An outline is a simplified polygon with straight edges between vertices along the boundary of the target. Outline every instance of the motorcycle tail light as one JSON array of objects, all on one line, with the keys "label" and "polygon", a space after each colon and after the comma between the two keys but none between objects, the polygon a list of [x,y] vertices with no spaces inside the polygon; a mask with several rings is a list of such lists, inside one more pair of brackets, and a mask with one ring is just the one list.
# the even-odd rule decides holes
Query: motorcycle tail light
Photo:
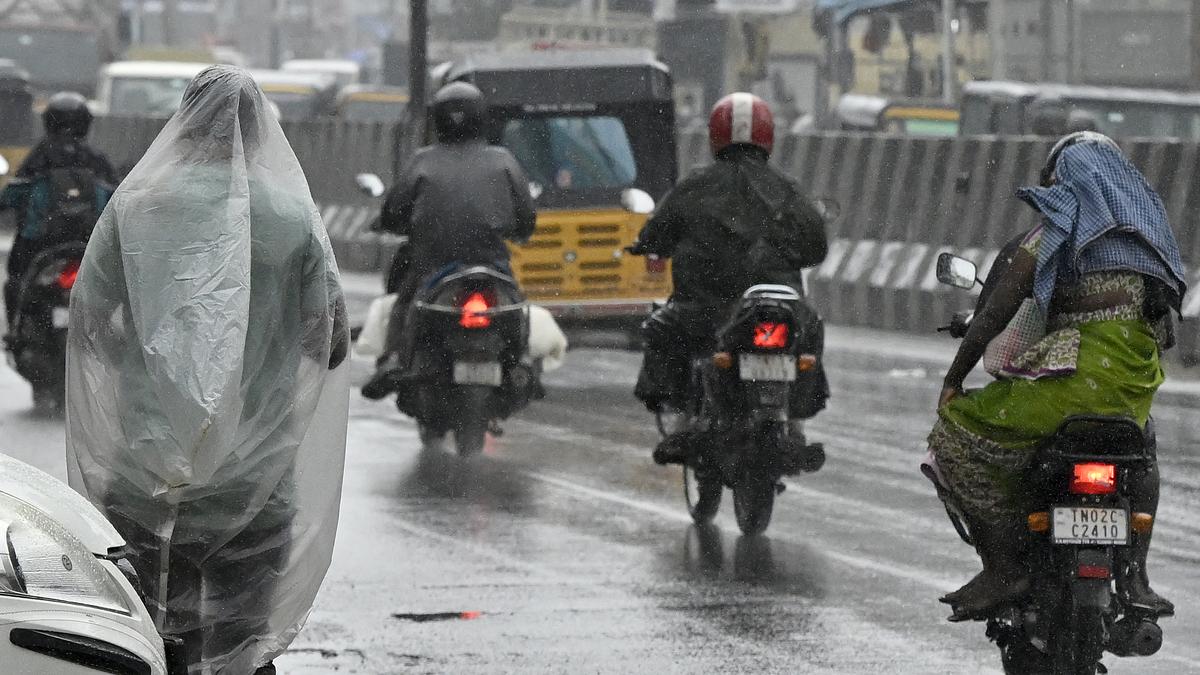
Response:
[{"label": "motorcycle tail light", "polygon": [[70,261],[62,270],[58,275],[57,280],[58,285],[64,290],[71,290],[76,281],[80,267],[80,261]]},{"label": "motorcycle tail light", "polygon": [[754,326],[753,341],[754,347],[766,349],[782,349],[787,347],[789,335],[789,325],[785,323],[773,322],[759,322]]},{"label": "motorcycle tail light", "polygon": [[462,312],[459,324],[464,328],[473,329],[486,328],[491,324],[491,318],[484,313],[490,308],[488,301],[482,293],[474,291],[461,305]]},{"label": "motorcycle tail light", "polygon": [[645,258],[645,268],[647,273],[654,274],[663,274],[666,270],[667,263],[666,259],[656,255],[647,255]]},{"label": "motorcycle tail light", "polygon": [[1100,463],[1082,463],[1074,465],[1073,475],[1069,490],[1072,494],[1091,495],[1102,495],[1111,494],[1116,491],[1116,468],[1114,464]]},{"label": "motorcycle tail light", "polygon": [[1082,563],[1078,565],[1077,574],[1078,578],[1103,579],[1107,579],[1111,576],[1111,571],[1109,567],[1105,565],[1082,564]]}]

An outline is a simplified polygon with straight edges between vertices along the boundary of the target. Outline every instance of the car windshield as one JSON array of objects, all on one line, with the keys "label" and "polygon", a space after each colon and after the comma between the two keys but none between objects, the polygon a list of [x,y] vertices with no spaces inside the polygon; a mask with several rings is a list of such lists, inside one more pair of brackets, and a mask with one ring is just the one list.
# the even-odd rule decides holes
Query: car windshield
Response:
[{"label": "car windshield", "polygon": [[118,116],[147,117],[160,117],[172,115],[178,108],[191,78],[182,77],[119,77],[112,80],[109,109],[110,114]]},{"label": "car windshield", "polygon": [[623,122],[613,116],[551,116],[508,120],[503,130],[502,143],[512,151],[528,175],[530,181],[545,189],[580,190],[629,187],[637,179],[637,168],[629,138]]}]

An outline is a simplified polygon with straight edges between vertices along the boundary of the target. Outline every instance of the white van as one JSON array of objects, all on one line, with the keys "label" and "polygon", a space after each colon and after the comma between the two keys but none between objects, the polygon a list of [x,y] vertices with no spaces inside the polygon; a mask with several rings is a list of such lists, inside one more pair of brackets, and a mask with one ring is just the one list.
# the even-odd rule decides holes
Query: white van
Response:
[{"label": "white van", "polygon": [[204,63],[157,61],[121,61],[104,65],[99,74],[96,98],[93,104],[93,113],[118,117],[168,117],[175,113],[181,103],[184,91],[193,78],[209,65]]}]

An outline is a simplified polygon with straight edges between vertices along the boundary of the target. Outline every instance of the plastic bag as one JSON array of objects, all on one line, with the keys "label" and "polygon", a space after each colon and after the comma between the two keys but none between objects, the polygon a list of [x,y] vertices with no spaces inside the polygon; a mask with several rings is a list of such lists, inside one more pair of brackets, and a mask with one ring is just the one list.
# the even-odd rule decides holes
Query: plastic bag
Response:
[{"label": "plastic bag", "polygon": [[1046,335],[1046,323],[1034,299],[1026,299],[1003,331],[987,345],[983,359],[984,369],[994,377],[1004,378],[1016,359],[1026,352]]},{"label": "plastic bag", "polygon": [[360,356],[367,357],[378,357],[384,354],[389,321],[397,298],[397,294],[389,294],[377,298],[370,304],[363,327],[355,343],[355,353]]}]

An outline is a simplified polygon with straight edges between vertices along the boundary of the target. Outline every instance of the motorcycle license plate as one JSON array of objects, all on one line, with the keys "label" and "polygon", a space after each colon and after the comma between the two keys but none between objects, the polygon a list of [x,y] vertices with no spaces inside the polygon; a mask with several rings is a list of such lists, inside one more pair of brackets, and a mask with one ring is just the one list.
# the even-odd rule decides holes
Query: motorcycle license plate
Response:
[{"label": "motorcycle license plate", "polygon": [[741,381],[764,381],[791,382],[795,380],[797,371],[795,359],[789,355],[774,355],[752,354],[739,354],[739,369]]},{"label": "motorcycle license plate", "polygon": [[54,328],[66,328],[69,323],[69,308],[65,307],[53,307],[51,311],[51,323]]},{"label": "motorcycle license plate", "polygon": [[456,362],[453,369],[453,380],[455,384],[497,386],[502,385],[502,371],[500,363]]},{"label": "motorcycle license plate", "polygon": [[1097,507],[1054,507],[1053,512],[1053,524],[1052,535],[1055,544],[1082,545],[1126,545],[1129,537],[1128,513],[1125,509]]}]

